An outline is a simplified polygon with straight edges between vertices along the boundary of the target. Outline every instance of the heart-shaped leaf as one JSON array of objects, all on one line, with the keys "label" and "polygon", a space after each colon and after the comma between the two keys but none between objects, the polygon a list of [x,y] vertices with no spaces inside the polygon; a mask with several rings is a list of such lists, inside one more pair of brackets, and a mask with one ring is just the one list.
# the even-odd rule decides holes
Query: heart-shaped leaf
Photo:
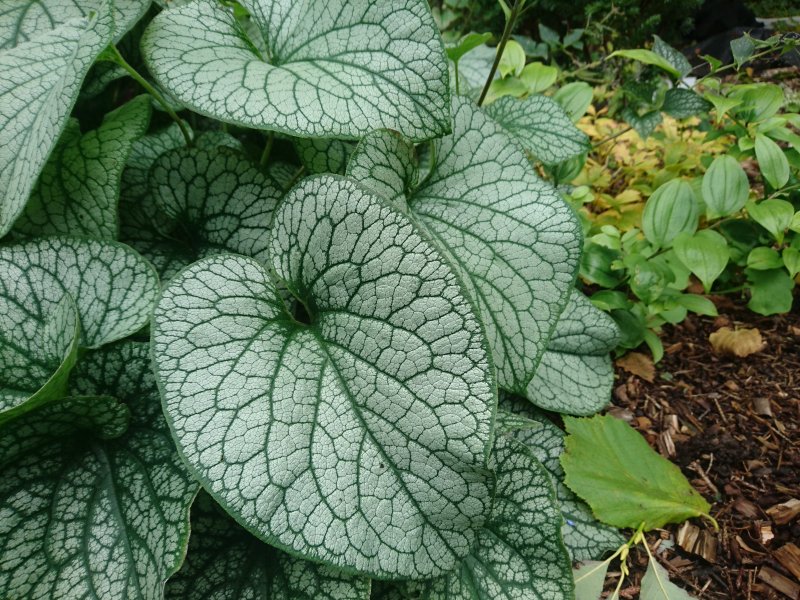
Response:
[{"label": "heart-shaped leaf", "polygon": [[160,409],[157,390],[151,371],[147,344],[126,343],[88,354],[73,372],[73,392],[114,393],[124,404],[110,397],[74,397],[50,403],[0,427],[0,501],[3,517],[0,521],[0,595],[7,598],[136,598],[156,600],[162,598],[164,580],[177,570],[183,558],[188,538],[188,510],[197,488],[178,458]]},{"label": "heart-shaped leaf", "polygon": [[117,239],[119,229],[118,212],[121,174],[133,142],[144,133],[149,122],[151,101],[148,96],[140,96],[107,115],[99,128],[81,136],[78,120],[70,120],[41,174],[24,211],[15,224],[15,230],[32,235],[77,235],[102,239]]},{"label": "heart-shaped leaf", "polygon": [[521,142],[537,159],[547,164],[559,163],[588,151],[588,136],[576,127],[561,106],[550,98],[536,94],[520,100],[507,96],[499,99],[485,108],[487,114]]},{"label": "heart-shaped leaf", "polygon": [[408,142],[390,158],[387,152],[400,147],[391,132],[375,132],[361,141],[348,166],[348,173],[387,198],[405,196],[409,213],[431,236],[461,277],[482,316],[501,387],[524,394],[544,350],[552,330],[568,299],[578,264],[580,227],[573,212],[550,185],[536,178],[524,153],[502,128],[467,100],[459,97],[453,100],[454,132],[438,142],[433,154],[436,162],[422,182],[415,186],[417,168]]},{"label": "heart-shaped leaf", "polygon": [[[156,80],[182,103],[200,113],[243,126],[279,131],[298,136],[356,138],[380,127],[394,129],[417,141],[434,137],[449,131],[448,72],[443,45],[425,0],[400,0],[390,3],[367,0],[309,0],[300,5],[287,1],[250,0],[245,3],[261,39],[249,40],[231,10],[213,0],[196,0],[160,13],[149,26],[142,40],[143,55]],[[264,53],[257,48],[266,45]]]},{"label": "heart-shaped leaf", "polygon": [[110,14],[99,13],[87,18],[72,19],[52,30],[41,33],[13,48],[0,51],[0,158],[0,236],[5,235],[24,208],[34,184],[61,132],[77,97],[82,80],[95,59],[111,40],[112,23]]},{"label": "heart-shaped leaf", "polygon": [[329,175],[311,177],[296,185],[277,209],[269,236],[269,266],[304,308],[295,319],[288,313],[268,271],[250,258],[223,255],[199,261],[175,277],[166,287],[153,318],[154,355],[166,413],[180,450],[204,487],[242,524],[267,542],[326,563],[384,577],[430,577],[450,569],[467,553],[489,509],[491,480],[485,466],[496,399],[483,331],[453,272],[407,218],[349,180]]},{"label": "heart-shaped leaf", "polygon": [[544,409],[574,415],[592,415],[609,404],[614,377],[613,368],[609,354],[619,343],[619,329],[611,317],[598,309],[579,291],[573,289],[567,306],[561,314],[534,376],[527,388],[527,396],[531,402]]},{"label": "heart-shaped leaf", "polygon": [[240,526],[202,491],[194,501],[191,511],[191,535],[187,558],[180,571],[167,582],[165,600],[207,600],[211,598],[224,598],[228,600],[272,600],[278,598],[305,600],[368,600],[370,596],[370,581],[366,578],[344,574],[331,568],[304,560],[266,545]]},{"label": "heart-shaped leaf", "polygon": [[4,318],[18,322],[21,331],[28,331],[28,338],[53,312],[67,294],[74,300],[80,322],[82,347],[95,348],[134,333],[147,323],[158,292],[158,278],[152,267],[139,254],[122,244],[85,239],[52,237],[25,243],[0,247],[0,271],[5,275],[0,281],[0,303],[2,301]]}]

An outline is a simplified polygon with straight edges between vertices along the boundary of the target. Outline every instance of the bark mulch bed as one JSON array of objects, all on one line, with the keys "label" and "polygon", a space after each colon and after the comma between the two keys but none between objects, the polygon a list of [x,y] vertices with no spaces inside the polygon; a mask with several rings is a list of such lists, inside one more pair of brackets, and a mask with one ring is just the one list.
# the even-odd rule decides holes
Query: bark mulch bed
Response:
[{"label": "bark mulch bed", "polygon": [[[662,339],[667,352],[653,373],[638,376],[618,365],[612,413],[632,423],[660,453],[676,463],[709,502],[721,529],[717,533],[710,524],[696,520],[649,534],[649,542],[673,581],[700,599],[800,599],[800,313],[763,318],[725,299],[717,299],[720,316],[716,318],[691,316],[677,327],[666,327]],[[765,343],[762,350],[743,358],[715,354],[709,342],[709,334],[724,326],[758,328]],[[638,584],[644,572],[646,554],[642,551],[633,553],[631,578],[623,585],[622,598],[638,598]]]}]

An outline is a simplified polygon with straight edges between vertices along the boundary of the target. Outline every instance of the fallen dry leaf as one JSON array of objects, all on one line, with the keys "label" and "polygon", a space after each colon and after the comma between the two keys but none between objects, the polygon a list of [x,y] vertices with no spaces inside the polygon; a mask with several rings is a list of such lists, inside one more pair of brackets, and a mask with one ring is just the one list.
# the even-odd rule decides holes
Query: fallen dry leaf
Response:
[{"label": "fallen dry leaf", "polygon": [[758,352],[764,349],[766,345],[759,330],[747,328],[743,329],[732,329],[729,327],[722,327],[709,335],[709,341],[716,353],[732,355],[739,357],[745,357]]},{"label": "fallen dry leaf", "polygon": [[620,368],[649,382],[653,382],[655,377],[655,368],[652,359],[646,355],[638,352],[630,352],[615,362]]}]

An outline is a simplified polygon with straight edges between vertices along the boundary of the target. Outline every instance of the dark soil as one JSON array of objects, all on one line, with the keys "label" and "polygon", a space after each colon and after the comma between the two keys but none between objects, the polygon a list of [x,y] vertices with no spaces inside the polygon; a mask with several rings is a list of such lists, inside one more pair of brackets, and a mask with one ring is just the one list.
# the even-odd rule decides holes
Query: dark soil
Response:
[{"label": "dark soil", "polygon": [[[618,367],[612,414],[627,420],[644,435],[655,449],[680,466],[685,475],[713,506],[711,512],[721,528],[715,532],[710,523],[694,520],[681,532],[681,525],[649,534],[649,542],[675,583],[702,599],[800,599],[800,576],[781,564],[776,555],[786,563],[785,552],[775,552],[790,542],[800,547],[800,515],[785,523],[777,523],[770,508],[792,499],[800,500],[800,313],[763,318],[726,299],[718,299],[719,318],[691,316],[679,326],[665,328],[662,338],[666,351],[651,383]],[[762,351],[743,358],[715,354],[709,342],[709,334],[723,326],[758,328],[766,344]],[[642,551],[633,555],[632,577],[624,584],[622,597],[636,598],[647,555]]]}]

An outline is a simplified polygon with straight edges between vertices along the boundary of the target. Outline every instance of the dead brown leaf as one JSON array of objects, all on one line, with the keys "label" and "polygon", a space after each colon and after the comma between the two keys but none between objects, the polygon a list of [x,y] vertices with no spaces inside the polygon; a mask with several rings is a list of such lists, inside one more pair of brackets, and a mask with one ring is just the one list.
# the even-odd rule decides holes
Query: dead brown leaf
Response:
[{"label": "dead brown leaf", "polygon": [[655,377],[655,368],[652,359],[646,355],[638,352],[631,352],[616,361],[617,365],[624,370],[645,380],[652,383]]},{"label": "dead brown leaf", "polygon": [[759,330],[751,328],[735,329],[728,327],[722,327],[709,335],[709,341],[715,352],[740,357],[745,357],[758,352],[764,349],[766,345]]}]

